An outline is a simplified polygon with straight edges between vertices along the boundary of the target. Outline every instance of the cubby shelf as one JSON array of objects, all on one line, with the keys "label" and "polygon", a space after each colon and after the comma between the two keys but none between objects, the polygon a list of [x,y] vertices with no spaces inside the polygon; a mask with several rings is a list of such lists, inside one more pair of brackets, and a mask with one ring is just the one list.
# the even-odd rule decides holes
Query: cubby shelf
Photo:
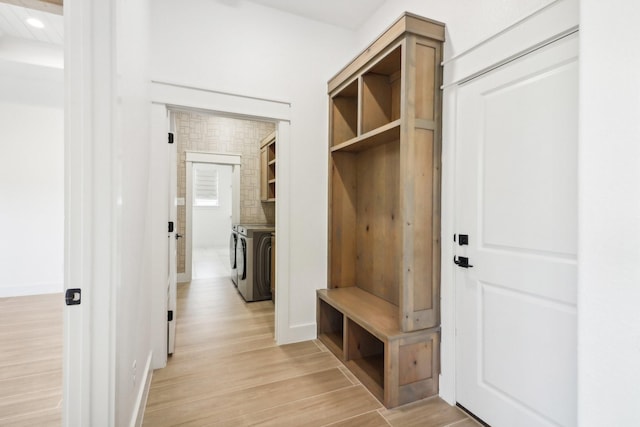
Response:
[{"label": "cubby shelf", "polygon": [[318,291],[318,337],[388,408],[436,394],[438,390],[439,357],[440,211],[442,44],[444,40],[444,25],[406,12],[369,47],[329,81],[329,193],[328,289]]},{"label": "cubby shelf", "polygon": [[336,146],[331,147],[332,152],[340,151],[353,152],[361,151],[371,147],[398,140],[400,136],[400,121],[399,119],[366,133],[358,137],[351,139]]},{"label": "cubby shelf", "polygon": [[369,388],[372,393],[389,408],[437,393],[439,366],[439,327],[410,332],[404,332],[399,329],[397,319],[398,307],[355,286],[342,288],[318,290],[318,338]]},{"label": "cubby shelf", "polygon": [[261,170],[260,181],[260,191],[261,201],[266,202],[275,202],[276,196],[276,133],[274,131],[262,140],[260,146],[260,166]]}]

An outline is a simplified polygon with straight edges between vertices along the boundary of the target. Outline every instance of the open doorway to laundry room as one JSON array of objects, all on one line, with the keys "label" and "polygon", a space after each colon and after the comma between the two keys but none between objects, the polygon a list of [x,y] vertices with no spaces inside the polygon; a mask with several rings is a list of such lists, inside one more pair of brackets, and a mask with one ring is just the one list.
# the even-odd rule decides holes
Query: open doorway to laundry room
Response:
[{"label": "open doorway to laundry room", "polygon": [[175,200],[177,206],[176,229],[181,238],[177,239],[177,271],[179,275],[176,294],[176,321],[175,348],[164,369],[154,371],[144,416],[144,425],[152,426],[181,424],[189,417],[199,414],[199,410],[175,411],[176,405],[188,408],[197,396],[197,402],[216,401],[222,392],[232,392],[238,381],[238,375],[259,378],[261,374],[240,361],[253,354],[259,358],[265,352],[278,353],[275,338],[275,306],[271,299],[247,303],[232,280],[232,262],[236,249],[229,244],[233,224],[275,224],[275,203],[262,203],[260,195],[260,142],[275,130],[275,122],[210,114],[201,110],[171,110],[176,153],[177,187]]},{"label": "open doorway to laundry room", "polygon": [[233,165],[212,163],[192,163],[191,172],[191,201],[192,247],[191,268],[193,280],[231,277],[231,260],[236,254],[230,254],[229,235],[232,229],[233,183]]},{"label": "open doorway to laundry room", "polygon": [[[232,284],[233,268],[232,249],[229,244],[233,224],[275,225],[275,202],[262,202],[260,191],[260,144],[264,137],[274,132],[275,122],[236,117],[222,116],[207,112],[186,110],[174,111],[177,146],[177,229],[180,237],[177,243],[177,271],[179,284],[209,277],[226,277]],[[233,155],[238,159],[240,165],[233,165]]]}]

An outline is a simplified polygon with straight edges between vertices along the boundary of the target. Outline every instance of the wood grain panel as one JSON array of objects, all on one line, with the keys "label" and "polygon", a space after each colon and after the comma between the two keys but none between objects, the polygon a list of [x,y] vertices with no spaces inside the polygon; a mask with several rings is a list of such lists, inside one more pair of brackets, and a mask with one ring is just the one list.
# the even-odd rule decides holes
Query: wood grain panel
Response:
[{"label": "wood grain panel", "polygon": [[399,385],[404,385],[427,379],[432,377],[432,347],[431,342],[423,342],[407,345],[401,345],[399,348],[399,364],[402,368],[399,373]]},{"label": "wood grain panel", "polygon": [[368,132],[384,125],[392,121],[392,86],[388,75],[371,73],[363,75],[362,118],[362,133]]},{"label": "wood grain panel", "polygon": [[445,27],[443,23],[417,16],[410,13],[406,12],[396,21],[382,34],[352,61],[328,81],[328,92],[332,92],[355,73],[387,48],[388,45],[398,39],[405,31],[411,33],[443,41],[445,40]]},{"label": "wood grain panel", "polygon": [[401,233],[400,203],[398,190],[400,183],[399,158],[399,142],[391,142],[359,153],[357,160],[357,243],[356,280],[359,287],[395,305],[399,304],[399,280]]},{"label": "wood grain panel", "polygon": [[416,46],[416,66],[415,70],[416,74],[415,99],[415,109],[416,118],[427,120],[434,120],[435,103],[436,81],[436,66],[440,67],[436,62],[436,51],[435,47],[418,43]]},{"label": "wood grain panel", "polygon": [[331,111],[331,122],[332,126],[331,141],[331,145],[336,145],[353,138],[358,135],[358,130],[357,126],[358,120],[358,94],[357,90],[358,84],[356,80],[335,97],[330,100],[332,106]]},{"label": "wood grain panel", "polygon": [[329,207],[330,217],[329,265],[330,269],[329,280],[331,287],[355,286],[356,280],[356,191],[357,187],[356,172],[356,154],[348,153],[332,153],[330,203]]},{"label": "wood grain panel", "polygon": [[[419,129],[415,131],[414,154],[413,158],[415,171],[413,187],[414,203],[414,219],[413,264],[414,275],[413,302],[413,311],[419,311],[433,308],[433,295],[435,286],[432,280],[434,235],[432,227],[433,207],[433,165],[434,161],[433,138],[433,132]],[[436,323],[430,325],[425,322],[419,322],[416,318],[416,324],[423,327],[433,327]]]}]

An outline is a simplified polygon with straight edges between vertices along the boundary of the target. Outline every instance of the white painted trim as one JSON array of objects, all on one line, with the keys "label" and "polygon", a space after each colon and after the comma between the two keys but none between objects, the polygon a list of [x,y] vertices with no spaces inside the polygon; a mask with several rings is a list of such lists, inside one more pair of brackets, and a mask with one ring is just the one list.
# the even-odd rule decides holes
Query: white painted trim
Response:
[{"label": "white painted trim", "polygon": [[27,283],[25,284],[19,284],[0,287],[0,298],[35,295],[48,294],[63,293],[64,287],[64,283]]},{"label": "white painted trim", "polygon": [[185,242],[185,269],[183,275],[187,282],[192,281],[192,232],[193,204],[193,181],[192,177],[193,171],[193,162],[185,161],[186,171],[186,189],[185,220],[185,230],[183,230],[183,238]]},{"label": "white painted trim", "polygon": [[240,201],[241,155],[236,153],[212,153],[192,151],[186,151],[186,224],[184,232],[185,246],[185,272],[179,275],[179,282],[182,283],[192,281],[193,227],[193,163],[204,163],[226,165],[232,166],[232,223],[236,224],[240,222]]},{"label": "white painted trim", "polygon": [[[276,130],[277,150],[276,172],[277,180],[277,200],[275,209],[276,241],[276,270],[275,274],[277,287],[275,299],[275,338],[278,345],[300,341],[294,327],[290,323],[291,300],[290,295],[290,232],[289,219],[291,215],[291,176],[290,123],[282,121],[277,124]],[[315,337],[316,332],[314,326],[314,330],[310,336]]]},{"label": "white painted trim", "polygon": [[116,297],[118,266],[115,259],[118,236],[118,208],[115,204],[117,187],[115,172],[119,161],[113,144],[116,70],[114,65],[116,2],[86,1],[64,3],[65,35],[65,269],[65,288],[82,288],[82,304],[64,307],[63,404],[63,426],[115,426],[115,365]]},{"label": "white painted trim", "polygon": [[196,88],[174,83],[157,81],[152,81],[151,90],[152,101],[158,103],[177,108],[196,109],[224,114],[237,115],[246,118],[281,120],[289,121],[291,104],[287,102],[259,98],[238,94],[234,94],[207,89]]},{"label": "white painted trim", "polygon": [[[284,344],[315,336],[315,325],[289,325],[290,300],[289,296],[290,266],[288,261],[290,252],[290,210],[291,144],[290,127],[291,105],[287,102],[268,100],[242,95],[235,95],[211,90],[194,88],[178,84],[157,81],[151,83],[152,103],[165,105],[171,109],[199,110],[210,113],[247,119],[277,122],[278,154],[279,160],[276,165],[278,178],[278,200],[276,204],[276,234],[278,255],[276,261],[276,278],[280,292],[276,293],[275,333],[278,344]],[[152,181],[156,179],[162,179],[162,177],[152,177]]]},{"label": "white painted trim", "polygon": [[186,215],[185,244],[185,273],[182,275],[185,282],[191,281],[192,277],[193,231],[193,184],[192,179],[193,167],[193,163],[204,163],[226,165],[232,165],[232,223],[240,223],[240,189],[241,155],[234,153],[209,153],[193,151],[186,151]]},{"label": "white painted trim", "polygon": [[578,0],[557,0],[522,19],[472,48],[444,62],[443,127],[442,191],[441,258],[441,360],[440,397],[452,405],[456,403],[456,350],[455,346],[456,336],[455,318],[456,310],[455,298],[456,294],[455,271],[452,261],[454,252],[453,235],[456,231],[456,223],[457,219],[455,186],[456,166],[455,161],[457,148],[455,130],[457,118],[457,89],[459,85],[483,70],[488,70],[544,42],[577,29],[579,24]]},{"label": "white painted trim", "polygon": [[153,352],[150,352],[147,358],[144,371],[143,384],[140,388],[134,406],[134,411],[130,423],[130,427],[138,427],[142,426],[145,409],[152,379],[153,370],[151,366],[153,356]]},{"label": "white painted trim", "polygon": [[169,202],[169,146],[167,142],[168,124],[168,109],[163,105],[152,105],[151,122],[150,167],[150,175],[163,178],[149,181],[149,190],[151,212],[163,213],[156,215],[149,215],[151,223],[149,228],[154,231],[151,236],[152,242],[151,248],[152,254],[151,262],[154,267],[151,271],[151,282],[153,287],[151,313],[152,319],[151,323],[152,333],[153,356],[152,367],[154,369],[165,367],[167,362],[167,313],[169,309],[167,298],[168,279],[167,274],[169,269],[168,262],[169,242],[167,230],[169,218],[168,210]]},{"label": "white painted trim", "polygon": [[212,153],[208,152],[186,151],[186,162],[206,163],[228,165],[241,165],[241,155],[234,153]]},{"label": "white painted trim", "polygon": [[512,58],[546,40],[550,40],[555,37],[579,26],[579,0],[556,0],[524,18],[462,53],[445,61],[444,87],[463,81],[473,75],[499,64],[508,58]]},{"label": "white painted trim", "polygon": [[455,286],[455,268],[452,262],[454,251],[452,237],[455,232],[456,212],[455,193],[456,183],[455,178],[456,140],[455,135],[457,87],[444,91],[443,106],[442,178],[441,223],[441,332],[440,359],[441,375],[439,385],[439,393],[441,398],[454,406],[456,402],[455,392],[456,376],[455,365],[456,361],[455,304],[456,299]]}]

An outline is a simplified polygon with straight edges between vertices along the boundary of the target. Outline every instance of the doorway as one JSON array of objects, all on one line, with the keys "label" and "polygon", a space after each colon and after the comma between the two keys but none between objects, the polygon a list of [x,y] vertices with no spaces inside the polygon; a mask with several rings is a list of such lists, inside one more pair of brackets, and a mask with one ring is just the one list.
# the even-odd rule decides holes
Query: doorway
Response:
[{"label": "doorway", "polygon": [[[187,283],[193,279],[194,249],[202,246],[207,239],[196,233],[194,220],[201,220],[209,214],[217,215],[216,224],[211,224],[207,234],[216,234],[218,243],[214,246],[226,248],[228,261],[228,242],[233,224],[275,224],[275,203],[263,203],[260,197],[260,141],[275,130],[275,125],[272,121],[260,120],[244,117],[231,117],[219,115],[212,112],[182,109],[172,113],[175,121],[177,160],[177,232],[181,238],[177,239],[177,270],[179,283]],[[195,177],[199,170],[202,177],[207,164],[232,166],[231,205],[227,207],[207,206],[195,206],[199,203],[212,205],[220,201],[198,202],[194,189],[198,184]]]},{"label": "doorway", "polygon": [[219,277],[228,277],[231,273],[229,262],[229,250],[228,241],[229,231],[232,227],[232,206],[233,202],[232,165],[205,163],[192,163],[191,184],[190,188],[192,196],[191,200],[192,234],[192,280]]}]

